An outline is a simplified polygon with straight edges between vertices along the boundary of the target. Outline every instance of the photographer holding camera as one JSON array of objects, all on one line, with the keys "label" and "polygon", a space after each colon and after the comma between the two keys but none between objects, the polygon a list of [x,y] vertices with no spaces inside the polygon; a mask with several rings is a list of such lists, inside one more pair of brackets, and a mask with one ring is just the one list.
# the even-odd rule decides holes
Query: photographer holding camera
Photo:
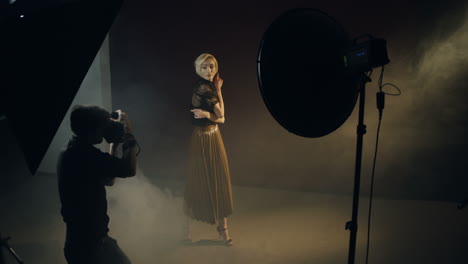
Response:
[{"label": "photographer holding camera", "polygon": [[[77,105],[73,109],[70,117],[72,130],[74,135],[70,140],[65,150],[60,154],[57,168],[59,192],[61,204],[61,213],[66,226],[66,238],[64,250],[65,258],[69,264],[81,263],[91,264],[106,263],[121,264],[131,262],[118,246],[116,240],[108,236],[108,226],[109,218],[107,214],[107,205],[105,185],[112,185],[116,177],[124,178],[135,176],[136,172],[136,149],[137,143],[132,133],[131,124],[127,114],[119,110],[111,114],[101,107]],[[101,143],[103,139],[112,144],[109,153],[102,152],[92,145]],[[116,152],[121,143],[123,154],[121,158],[117,157]]]}]

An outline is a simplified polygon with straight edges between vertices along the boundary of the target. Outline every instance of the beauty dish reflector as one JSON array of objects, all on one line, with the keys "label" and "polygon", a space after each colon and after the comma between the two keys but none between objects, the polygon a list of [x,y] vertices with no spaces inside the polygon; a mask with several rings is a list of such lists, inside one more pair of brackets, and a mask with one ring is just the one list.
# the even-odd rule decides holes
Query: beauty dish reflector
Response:
[{"label": "beauty dish reflector", "polygon": [[271,24],[266,31],[261,42],[257,59],[257,73],[260,90],[267,108],[278,123],[292,133],[305,137],[321,137],[334,131],[344,123],[353,110],[358,94],[358,87],[355,75],[346,70],[346,55],[352,44],[347,33],[332,17],[316,9],[294,9],[284,13]]}]

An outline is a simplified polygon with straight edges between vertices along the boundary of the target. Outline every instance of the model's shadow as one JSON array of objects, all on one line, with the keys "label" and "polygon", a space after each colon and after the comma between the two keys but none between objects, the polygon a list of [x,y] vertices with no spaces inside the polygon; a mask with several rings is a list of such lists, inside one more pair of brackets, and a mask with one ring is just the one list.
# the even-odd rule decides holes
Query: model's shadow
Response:
[{"label": "model's shadow", "polygon": [[225,243],[225,242],[221,240],[211,239],[200,239],[199,241],[187,242],[182,243],[186,246],[230,246]]}]

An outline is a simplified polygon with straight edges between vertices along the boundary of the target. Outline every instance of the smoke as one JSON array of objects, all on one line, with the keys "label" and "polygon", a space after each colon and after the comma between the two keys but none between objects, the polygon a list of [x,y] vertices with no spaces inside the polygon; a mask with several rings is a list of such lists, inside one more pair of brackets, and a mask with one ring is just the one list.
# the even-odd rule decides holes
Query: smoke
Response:
[{"label": "smoke", "polygon": [[[392,63],[387,67],[384,82],[396,83],[402,90],[402,96],[394,98],[387,95],[383,119],[379,158],[382,169],[380,173],[378,183],[386,187],[388,193],[394,192],[409,198],[452,199],[456,200],[468,182],[462,175],[466,174],[466,167],[463,160],[467,153],[465,136],[468,131],[468,107],[465,102],[468,95],[468,78],[466,71],[468,64],[468,55],[465,50],[468,45],[468,21],[467,12],[464,8],[449,16],[440,16],[435,19],[434,26],[430,32],[415,32],[414,38],[418,40],[415,47],[394,45],[389,47],[389,55],[395,54]],[[404,41],[395,36],[393,43],[404,43]],[[370,127],[377,127],[373,117],[369,123]],[[375,104],[375,99],[371,98],[370,104]],[[371,130],[370,137],[375,138]]]},{"label": "smoke", "polygon": [[149,181],[147,177],[139,170],[135,177],[124,179],[118,179],[114,186],[107,189],[108,202],[109,206],[108,213],[110,217],[110,235],[116,238],[124,252],[129,256],[133,263],[154,263],[153,258],[179,246],[183,234],[182,231],[186,219],[183,213],[182,206],[182,197],[176,197],[167,189],[161,189]]},{"label": "smoke", "polygon": [[[468,22],[465,8],[455,3],[418,1],[410,6],[398,20],[393,11],[401,11],[401,4],[379,6],[374,10],[381,22],[374,27],[366,21],[361,26],[367,30],[373,27],[372,34],[386,38],[391,63],[385,67],[384,81],[396,84],[402,91],[402,97],[387,96],[381,129],[376,178],[378,186],[376,194],[401,198],[442,199],[432,194],[436,192],[452,197],[463,184],[464,164],[468,110],[465,101],[468,91],[468,77],[464,72],[467,67]],[[308,139],[295,136],[282,129],[267,111],[257,87],[255,63],[250,63],[257,53],[259,37],[277,13],[271,8],[255,18],[246,18],[251,27],[237,28],[243,40],[238,46],[226,50],[223,45],[231,37],[213,28],[219,42],[210,44],[217,48],[225,78],[224,93],[228,120],[221,127],[231,169],[232,183],[237,185],[339,193],[351,193],[353,184],[357,117],[357,106],[347,121],[333,133],[322,138]],[[181,179],[184,167],[179,165],[186,159],[190,130],[187,107],[190,96],[191,57],[202,47],[207,48],[204,42],[188,47],[180,46],[188,36],[180,33],[182,40],[171,33],[156,29],[157,34],[136,36],[132,27],[122,25],[114,36],[116,67],[118,74],[113,75],[113,87],[120,88],[113,94],[121,106],[131,106],[130,116],[135,117],[134,128],[143,148],[140,163],[150,179]],[[367,93],[365,119],[367,127],[363,157],[363,186],[367,186],[372,166],[378,118],[375,99],[379,69],[374,69],[373,82],[366,86]],[[166,24],[161,19],[160,28],[185,28],[185,23]],[[141,13],[129,10],[128,17],[140,17]],[[360,31],[359,22],[354,22],[348,28]],[[132,56],[121,56],[133,48],[137,50]],[[357,10],[365,18],[369,10]],[[357,21],[358,13],[346,20]],[[199,24],[193,20],[196,26],[192,32],[198,33]],[[220,23],[227,23],[227,18],[220,18]],[[390,86],[385,91],[395,92]],[[129,65],[140,65],[138,69]],[[120,46],[128,42],[130,46]],[[369,190],[363,187],[363,193]]]},{"label": "smoke", "polygon": [[454,123],[467,120],[463,114],[468,112],[468,109],[463,99],[467,96],[468,80],[466,75],[468,63],[468,53],[465,51],[468,46],[468,20],[466,17],[464,23],[450,35],[442,39],[435,36],[433,40],[428,41],[432,43],[425,51],[416,71],[417,75],[416,81],[421,85],[420,89],[423,94],[431,98],[428,100],[437,104],[440,108],[438,110],[439,114],[435,116],[436,120],[440,122],[444,120]]},{"label": "smoke", "polygon": [[[450,20],[458,20],[460,19],[446,16],[438,19],[435,27],[432,32],[424,36],[416,35],[419,41],[414,54],[421,54],[420,56],[403,59],[395,64],[389,78],[403,88],[403,96],[395,99],[389,97],[389,101],[397,101],[398,105],[394,102],[392,111],[396,111],[395,119],[390,122],[394,124],[399,124],[398,129],[403,130],[412,129],[412,133],[418,133],[425,140],[431,140],[435,143],[447,144],[447,140],[442,138],[449,132],[453,133],[451,139],[460,141],[467,128],[467,121],[468,107],[464,101],[468,93],[468,78],[466,74],[468,63],[468,54],[465,49],[468,45],[468,11],[461,11],[465,18],[456,23]],[[443,35],[439,32],[452,32]],[[397,49],[392,52],[398,53]]]}]

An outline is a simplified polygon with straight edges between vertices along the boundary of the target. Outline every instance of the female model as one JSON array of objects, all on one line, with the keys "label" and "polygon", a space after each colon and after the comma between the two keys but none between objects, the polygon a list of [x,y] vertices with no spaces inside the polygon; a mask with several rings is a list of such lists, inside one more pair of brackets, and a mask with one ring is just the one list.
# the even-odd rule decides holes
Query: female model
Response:
[{"label": "female model", "polygon": [[[222,93],[223,80],[219,77],[217,61],[213,55],[204,53],[195,60],[195,69],[199,77],[193,92],[191,106],[193,131],[190,146],[189,169],[184,197],[186,214],[193,219],[217,225],[217,230],[221,239],[228,245],[232,244],[227,228],[227,218],[232,212],[233,207],[230,177],[227,157],[223,141],[217,123],[224,123],[225,119],[224,112],[224,103]],[[190,234],[187,229],[187,239],[190,239]]]}]

